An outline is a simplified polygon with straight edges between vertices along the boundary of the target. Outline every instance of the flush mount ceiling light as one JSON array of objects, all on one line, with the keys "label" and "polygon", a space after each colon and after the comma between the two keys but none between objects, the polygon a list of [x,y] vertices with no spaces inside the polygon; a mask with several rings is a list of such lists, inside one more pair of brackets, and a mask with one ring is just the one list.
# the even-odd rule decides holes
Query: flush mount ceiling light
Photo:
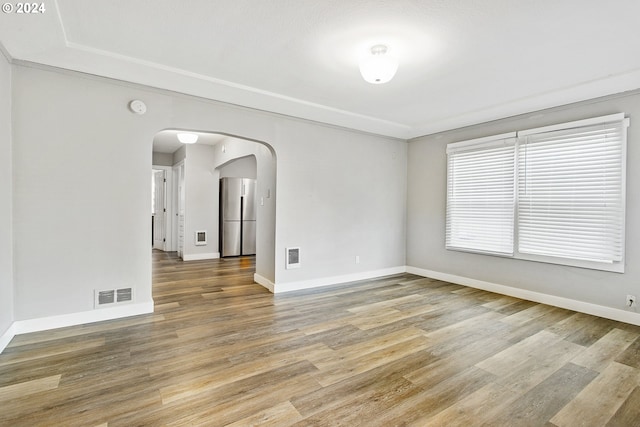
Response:
[{"label": "flush mount ceiling light", "polygon": [[191,144],[195,143],[198,139],[198,135],[197,134],[189,133],[179,133],[177,134],[178,140],[182,143],[187,144]]},{"label": "flush mount ceiling light", "polygon": [[382,84],[391,80],[394,76],[398,67],[398,62],[396,58],[388,54],[388,47],[384,45],[376,45],[370,48],[370,54],[363,58],[359,65],[360,71],[365,81],[374,84]]}]

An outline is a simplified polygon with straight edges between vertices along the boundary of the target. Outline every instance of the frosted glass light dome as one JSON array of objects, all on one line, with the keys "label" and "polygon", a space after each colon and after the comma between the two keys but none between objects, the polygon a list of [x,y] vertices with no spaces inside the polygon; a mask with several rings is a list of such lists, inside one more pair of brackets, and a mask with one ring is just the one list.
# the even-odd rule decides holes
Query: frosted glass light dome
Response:
[{"label": "frosted glass light dome", "polygon": [[374,84],[382,84],[391,80],[397,71],[398,67],[398,63],[397,59],[387,53],[388,47],[380,44],[372,47],[369,55],[362,59],[359,65],[361,74],[365,81]]},{"label": "frosted glass light dome", "polygon": [[177,137],[180,142],[184,144],[191,144],[195,143],[198,139],[198,135],[197,134],[189,133],[179,133],[178,132]]}]

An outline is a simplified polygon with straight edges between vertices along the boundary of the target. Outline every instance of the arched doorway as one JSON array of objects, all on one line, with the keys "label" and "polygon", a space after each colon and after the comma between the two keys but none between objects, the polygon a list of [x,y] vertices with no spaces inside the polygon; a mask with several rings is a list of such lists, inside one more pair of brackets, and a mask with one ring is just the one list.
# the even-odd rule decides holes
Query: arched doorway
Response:
[{"label": "arched doorway", "polygon": [[[275,278],[275,230],[276,208],[276,152],[269,144],[223,133],[194,130],[165,129],[154,136],[152,168],[171,168],[170,178],[167,183],[167,195],[169,216],[164,233],[171,236],[165,250],[179,251],[184,261],[219,258],[220,254],[219,240],[219,187],[220,171],[235,161],[253,156],[255,163],[257,213],[255,281],[269,288]],[[180,132],[187,132],[199,135],[195,144],[181,144],[176,136]]]}]

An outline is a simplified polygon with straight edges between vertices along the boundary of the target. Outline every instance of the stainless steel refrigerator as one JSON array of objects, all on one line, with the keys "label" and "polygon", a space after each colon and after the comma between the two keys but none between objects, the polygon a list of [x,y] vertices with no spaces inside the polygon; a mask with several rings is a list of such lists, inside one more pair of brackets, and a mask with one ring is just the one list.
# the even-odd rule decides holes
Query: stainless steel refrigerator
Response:
[{"label": "stainless steel refrigerator", "polygon": [[256,198],[256,180],[244,178],[221,178],[220,183],[220,245],[222,257],[245,255],[253,255],[256,251],[256,219],[257,215]]}]

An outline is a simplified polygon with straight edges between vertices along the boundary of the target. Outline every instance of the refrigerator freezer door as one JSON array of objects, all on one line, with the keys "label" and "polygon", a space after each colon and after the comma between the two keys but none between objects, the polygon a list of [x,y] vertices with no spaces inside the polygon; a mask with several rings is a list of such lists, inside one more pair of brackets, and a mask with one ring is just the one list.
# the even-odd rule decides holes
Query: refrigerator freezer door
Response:
[{"label": "refrigerator freezer door", "polygon": [[256,198],[256,180],[250,179],[242,179],[243,203],[243,212],[242,219],[246,221],[251,221],[256,220],[257,215]]},{"label": "refrigerator freezer door", "polygon": [[256,252],[256,221],[243,221],[242,240],[242,255],[254,255]]},{"label": "refrigerator freezer door", "polygon": [[222,221],[222,250],[221,257],[232,256],[236,256],[241,254],[240,251],[241,221]]},{"label": "refrigerator freezer door", "polygon": [[223,178],[221,181],[221,190],[222,221],[231,220],[241,220],[241,202],[243,179],[241,178]]}]

